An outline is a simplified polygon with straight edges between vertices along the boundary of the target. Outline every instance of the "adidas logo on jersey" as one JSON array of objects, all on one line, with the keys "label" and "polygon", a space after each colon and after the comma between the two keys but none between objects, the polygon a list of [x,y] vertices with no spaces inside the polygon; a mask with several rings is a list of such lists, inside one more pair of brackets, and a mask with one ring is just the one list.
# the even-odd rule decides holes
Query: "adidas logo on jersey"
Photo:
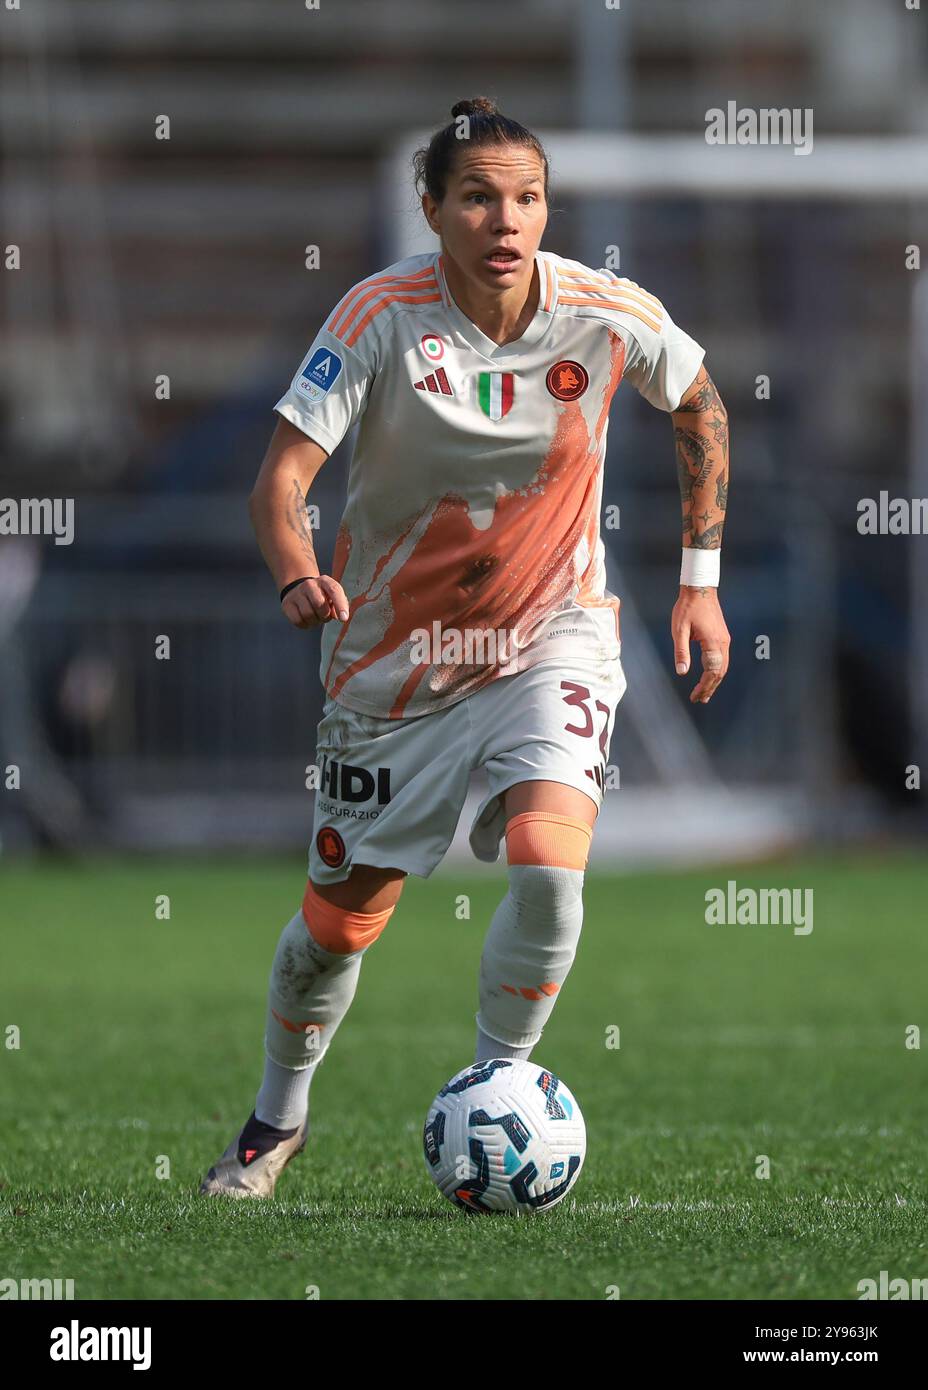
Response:
[{"label": "adidas logo on jersey", "polygon": [[429,373],[422,379],[413,383],[415,389],[428,391],[434,393],[439,393],[449,396],[453,396],[454,392],[449,382],[444,368],[439,367],[434,373]]}]

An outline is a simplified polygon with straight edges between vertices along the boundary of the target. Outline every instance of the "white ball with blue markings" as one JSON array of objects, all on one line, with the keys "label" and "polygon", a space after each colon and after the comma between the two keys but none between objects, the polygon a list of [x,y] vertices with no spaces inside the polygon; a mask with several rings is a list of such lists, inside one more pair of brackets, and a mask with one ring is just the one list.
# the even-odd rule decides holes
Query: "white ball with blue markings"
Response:
[{"label": "white ball with blue markings", "polygon": [[516,1212],[544,1211],[562,1201],[575,1182],[585,1158],[586,1134],[582,1113],[571,1091],[553,1072],[527,1060],[493,1059],[466,1067],[442,1087],[429,1109],[422,1134],[426,1166],[439,1191],[457,1205],[475,1212],[505,1211]]}]

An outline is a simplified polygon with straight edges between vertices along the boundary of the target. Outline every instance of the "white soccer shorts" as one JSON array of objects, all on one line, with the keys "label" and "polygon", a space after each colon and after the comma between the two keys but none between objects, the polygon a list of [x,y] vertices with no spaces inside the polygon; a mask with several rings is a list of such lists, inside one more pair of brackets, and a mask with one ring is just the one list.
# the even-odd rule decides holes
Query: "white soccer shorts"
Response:
[{"label": "white soccer shorts", "polygon": [[529,780],[551,780],[577,788],[601,807],[616,707],[627,687],[619,656],[605,663],[574,658],[568,663],[544,663],[496,680],[442,710],[416,717],[389,719],[353,712],[329,698],[318,726],[316,763],[322,782],[316,792],[313,838],[309,856],[309,876],[318,885],[346,880],[354,863],[395,868],[427,878],[442,859],[454,835],[466,796],[470,771],[484,766],[490,785],[474,819],[468,838],[476,858],[496,862],[506,822],[501,794],[512,785]]}]

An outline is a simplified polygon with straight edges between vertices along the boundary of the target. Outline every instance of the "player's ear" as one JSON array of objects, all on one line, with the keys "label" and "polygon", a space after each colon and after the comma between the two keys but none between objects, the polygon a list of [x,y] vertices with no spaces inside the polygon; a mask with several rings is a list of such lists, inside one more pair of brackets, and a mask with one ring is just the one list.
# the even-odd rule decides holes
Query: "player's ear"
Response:
[{"label": "player's ear", "polygon": [[431,230],[437,234],[440,234],[440,227],[439,220],[437,216],[437,205],[433,197],[426,192],[421,195],[421,202],[423,213]]}]

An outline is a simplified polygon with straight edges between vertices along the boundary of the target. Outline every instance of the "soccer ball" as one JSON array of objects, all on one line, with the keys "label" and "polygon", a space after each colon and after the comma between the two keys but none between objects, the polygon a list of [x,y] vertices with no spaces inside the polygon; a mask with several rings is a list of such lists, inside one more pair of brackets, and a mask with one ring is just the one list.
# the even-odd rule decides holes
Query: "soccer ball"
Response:
[{"label": "soccer ball", "polygon": [[550,1071],[526,1060],[492,1059],[466,1067],[443,1086],[430,1107],[422,1133],[426,1168],[441,1192],[455,1204],[476,1212],[502,1211],[523,1212],[546,1210],[562,1200],[573,1185],[583,1164],[586,1147],[585,1123],[577,1102],[562,1081]]}]

